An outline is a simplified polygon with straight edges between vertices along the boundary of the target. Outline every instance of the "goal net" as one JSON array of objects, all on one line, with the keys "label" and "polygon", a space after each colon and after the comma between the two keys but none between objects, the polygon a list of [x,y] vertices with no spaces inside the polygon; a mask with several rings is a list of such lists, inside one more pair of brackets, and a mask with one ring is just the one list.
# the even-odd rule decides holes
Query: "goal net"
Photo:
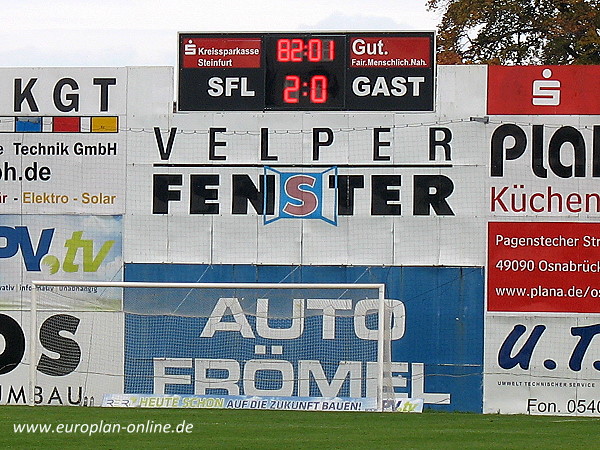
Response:
[{"label": "goal net", "polygon": [[[328,399],[363,400],[361,409],[384,411],[393,404],[394,395],[391,377],[391,339],[395,321],[403,324],[403,309],[396,308],[400,302],[386,299],[383,284],[198,283],[79,282],[36,281],[32,303],[31,328],[35,334],[51,311],[82,311],[92,315],[93,322],[77,333],[78,346],[71,345],[71,352],[81,351],[80,363],[68,373],[84,385],[84,397],[97,399],[105,394],[199,397],[208,396],[239,399],[244,397],[293,400]],[[65,331],[48,333],[32,336],[31,361],[53,359],[48,350],[60,353],[57,358],[73,362],[78,358],[61,346],[74,331],[73,327]],[[35,389],[41,376],[38,363],[31,366],[31,390]],[[107,390],[106,380],[121,374],[122,383],[120,389]],[[114,304],[119,304],[120,320],[112,317]]]}]

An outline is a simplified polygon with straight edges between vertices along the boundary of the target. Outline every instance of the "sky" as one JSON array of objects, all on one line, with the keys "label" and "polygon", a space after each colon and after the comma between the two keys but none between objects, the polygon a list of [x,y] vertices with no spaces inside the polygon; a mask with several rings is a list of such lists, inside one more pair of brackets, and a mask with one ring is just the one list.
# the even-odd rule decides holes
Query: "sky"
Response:
[{"label": "sky", "polygon": [[427,11],[426,0],[204,0],[26,0],[16,1],[0,0],[2,4],[2,15],[0,19],[0,67],[110,67],[133,66],[177,66],[177,32],[302,31],[351,31],[355,30],[422,31],[434,31],[440,19],[439,13]]}]

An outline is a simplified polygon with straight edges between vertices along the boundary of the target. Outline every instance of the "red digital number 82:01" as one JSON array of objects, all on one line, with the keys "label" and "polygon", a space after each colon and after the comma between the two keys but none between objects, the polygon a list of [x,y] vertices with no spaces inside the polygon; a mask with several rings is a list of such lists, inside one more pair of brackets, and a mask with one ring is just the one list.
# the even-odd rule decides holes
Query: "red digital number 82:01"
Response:
[{"label": "red digital number 82:01", "polygon": [[308,81],[302,81],[301,77],[297,75],[287,75],[285,78],[285,82],[283,92],[283,100],[285,104],[292,104],[299,103],[301,97],[308,97],[311,103],[318,104],[323,104],[327,102],[328,98],[328,78],[324,75],[314,75],[310,77]]},{"label": "red digital number 82:01", "polygon": [[335,44],[334,40],[310,39],[306,43],[303,39],[296,38],[292,39],[279,39],[277,42],[277,62],[303,62],[305,57],[310,62],[329,62],[335,60]]}]

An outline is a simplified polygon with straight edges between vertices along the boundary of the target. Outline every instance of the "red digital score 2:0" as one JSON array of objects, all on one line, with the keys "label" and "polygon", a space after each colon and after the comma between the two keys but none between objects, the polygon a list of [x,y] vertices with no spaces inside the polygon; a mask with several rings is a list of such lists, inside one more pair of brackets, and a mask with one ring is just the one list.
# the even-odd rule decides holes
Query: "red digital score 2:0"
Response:
[{"label": "red digital score 2:0", "polygon": [[322,39],[310,39],[306,42],[302,39],[297,38],[293,39],[279,39],[277,42],[277,62],[302,62],[306,59],[310,62],[329,62],[335,60],[335,42],[332,40],[323,41]]},{"label": "red digital score 2:0", "polygon": [[326,103],[328,98],[328,78],[324,75],[315,75],[311,77],[309,81],[304,83],[309,87],[308,92],[302,90],[302,82],[300,76],[296,75],[287,75],[285,78],[285,86],[283,92],[283,101],[288,104],[299,103],[300,94],[306,95],[310,94],[310,102],[312,103],[319,104]]}]

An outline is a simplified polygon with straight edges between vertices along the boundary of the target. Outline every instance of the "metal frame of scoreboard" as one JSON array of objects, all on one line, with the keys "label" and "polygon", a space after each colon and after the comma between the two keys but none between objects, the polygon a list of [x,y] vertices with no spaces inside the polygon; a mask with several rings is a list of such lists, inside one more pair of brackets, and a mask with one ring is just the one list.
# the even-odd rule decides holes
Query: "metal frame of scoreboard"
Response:
[{"label": "metal frame of scoreboard", "polygon": [[434,32],[356,32],[242,33],[182,33],[178,40],[179,52],[178,111],[366,111],[433,112],[435,108],[435,87],[436,77]]}]

